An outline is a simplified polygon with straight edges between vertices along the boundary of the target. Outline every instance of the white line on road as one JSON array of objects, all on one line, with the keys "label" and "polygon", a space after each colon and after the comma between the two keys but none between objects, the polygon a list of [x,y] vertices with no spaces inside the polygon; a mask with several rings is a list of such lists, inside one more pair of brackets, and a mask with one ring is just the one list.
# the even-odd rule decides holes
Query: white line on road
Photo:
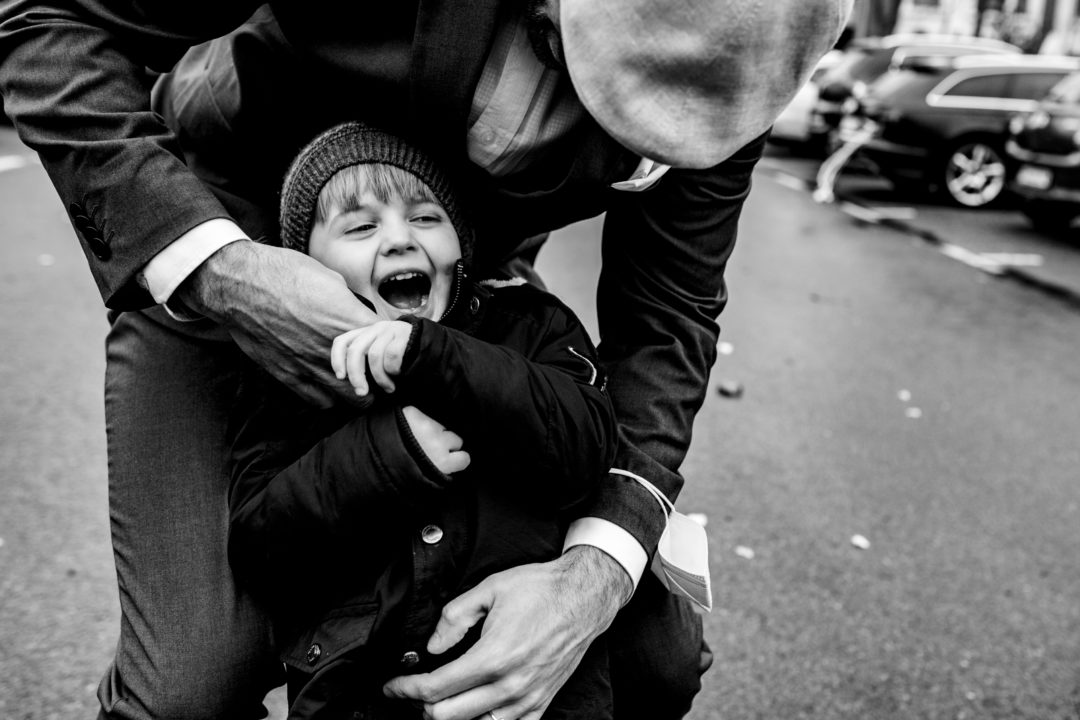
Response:
[{"label": "white line on road", "polygon": [[858,220],[872,224],[879,224],[882,218],[880,214],[873,208],[857,205],[846,201],[839,204],[841,211]]},{"label": "white line on road", "polygon": [[[955,244],[936,241],[936,245],[942,254],[979,270],[995,275],[1002,275],[1007,268],[1039,267],[1043,265],[1043,256],[1031,253],[980,253]],[[859,221],[875,225],[888,221],[901,223],[915,219],[918,215],[916,208],[899,206],[866,206],[848,201],[841,201],[835,204],[840,211]],[[774,164],[763,164],[769,172],[770,178],[778,184],[791,189],[820,193],[821,187],[784,171]],[[827,198],[814,197],[819,202],[832,203],[836,200],[831,195],[831,189],[825,187]]]},{"label": "white line on road", "polygon": [[9,155],[5,156],[0,156],[0,172],[3,172],[20,169],[40,162],[36,155],[28,155],[24,156],[16,155]]},{"label": "white line on road", "polygon": [[994,275],[1000,275],[1003,271],[1003,264],[983,254],[971,251],[960,246],[947,243],[943,243],[940,247],[941,252],[947,256],[972,267]]},{"label": "white line on road", "polygon": [[773,178],[776,183],[788,188],[799,191],[809,191],[810,185],[806,180],[784,172],[776,172]]}]

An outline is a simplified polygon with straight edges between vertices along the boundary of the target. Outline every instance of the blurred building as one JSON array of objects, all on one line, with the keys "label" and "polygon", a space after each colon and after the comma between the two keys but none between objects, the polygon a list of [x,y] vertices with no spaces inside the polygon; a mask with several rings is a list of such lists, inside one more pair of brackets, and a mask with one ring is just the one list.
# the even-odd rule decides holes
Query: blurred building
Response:
[{"label": "blurred building", "polygon": [[883,35],[892,32],[913,32],[955,35],[978,35],[1002,39],[1022,47],[1029,52],[1080,55],[1080,0],[856,0],[852,21],[855,36]]}]

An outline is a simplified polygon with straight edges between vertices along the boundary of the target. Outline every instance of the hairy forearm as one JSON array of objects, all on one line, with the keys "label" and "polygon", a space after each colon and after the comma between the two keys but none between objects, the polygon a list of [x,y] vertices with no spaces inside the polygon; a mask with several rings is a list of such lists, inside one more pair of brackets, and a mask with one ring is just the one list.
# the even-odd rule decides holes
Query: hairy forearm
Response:
[{"label": "hairy forearm", "polygon": [[261,292],[250,282],[253,274],[263,274],[261,264],[273,262],[273,256],[261,253],[255,243],[248,241],[237,241],[224,246],[205,261],[177,288],[175,295],[180,302],[199,313],[220,322],[227,323],[242,306],[258,306]]},{"label": "hairy forearm", "polygon": [[593,608],[599,613],[610,612],[610,616],[597,633],[601,632],[609,626],[616,613],[629,599],[634,589],[633,582],[622,566],[606,553],[595,547],[581,545],[570,549],[560,559],[559,563],[565,591],[564,597],[583,597],[594,594],[597,601]]}]

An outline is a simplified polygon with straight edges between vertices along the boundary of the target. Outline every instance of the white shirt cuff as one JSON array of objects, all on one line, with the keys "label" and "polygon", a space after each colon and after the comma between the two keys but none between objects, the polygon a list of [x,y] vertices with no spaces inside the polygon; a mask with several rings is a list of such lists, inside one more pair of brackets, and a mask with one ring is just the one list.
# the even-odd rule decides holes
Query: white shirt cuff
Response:
[{"label": "white shirt cuff", "polygon": [[648,555],[635,537],[621,527],[605,519],[592,517],[578,518],[570,524],[564,543],[563,552],[577,545],[588,545],[596,547],[609,555],[624,568],[630,577],[635,591],[648,562]]},{"label": "white shirt cuff", "polygon": [[176,289],[189,275],[212,255],[231,242],[250,239],[232,220],[225,218],[216,218],[201,223],[179,237],[150,260],[140,274],[139,281],[159,304],[166,304]]}]

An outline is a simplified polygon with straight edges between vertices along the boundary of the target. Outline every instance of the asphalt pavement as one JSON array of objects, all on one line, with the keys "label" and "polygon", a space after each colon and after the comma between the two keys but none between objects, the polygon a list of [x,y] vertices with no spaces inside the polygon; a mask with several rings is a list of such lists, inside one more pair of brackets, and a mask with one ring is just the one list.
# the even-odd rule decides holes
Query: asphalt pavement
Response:
[{"label": "asphalt pavement", "polygon": [[[1080,287],[1079,249],[1019,230],[1023,221],[909,203],[884,193],[855,205],[916,207],[917,228],[855,217],[843,204],[820,205],[799,182],[805,162],[773,152],[758,171],[728,273],[732,300],[723,316],[719,358],[684,469],[688,485],[677,505],[707,521],[715,607],[704,623],[717,658],[690,719],[813,718],[829,720],[1020,718],[1062,720],[1080,718],[1080,452],[1079,309],[1052,284]],[[0,336],[0,670],[0,717],[28,720],[94,717],[94,690],[116,641],[118,610],[109,542],[101,385],[105,313],[62,208],[39,167],[7,159],[26,156],[7,130],[0,129]],[[598,256],[598,224],[591,221],[558,233],[540,255],[539,268],[549,284],[596,329],[592,306]],[[1025,283],[946,254],[920,228],[976,253],[1041,254],[1054,283]],[[737,398],[718,392],[729,385],[742,388]]]}]

